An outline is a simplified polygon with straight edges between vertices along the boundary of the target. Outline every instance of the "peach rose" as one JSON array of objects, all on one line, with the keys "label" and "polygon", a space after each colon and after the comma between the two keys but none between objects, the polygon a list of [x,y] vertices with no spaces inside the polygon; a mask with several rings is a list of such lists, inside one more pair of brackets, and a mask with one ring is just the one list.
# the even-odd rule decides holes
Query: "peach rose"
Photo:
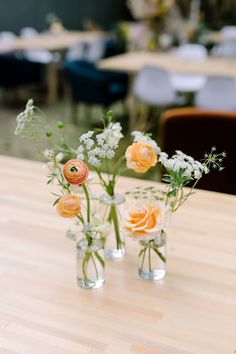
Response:
[{"label": "peach rose", "polygon": [[157,202],[147,203],[146,204],[142,203],[130,207],[125,214],[124,219],[124,225],[123,229],[127,235],[138,239],[140,238],[151,239],[157,236],[160,232],[162,230],[168,226],[168,210],[164,203],[155,201]]},{"label": "peach rose", "polygon": [[147,143],[143,142],[137,142],[139,143],[134,143],[130,146],[127,149],[125,155],[127,162],[127,166],[129,169],[133,169],[135,172],[140,173],[144,173],[151,167],[156,165],[157,161],[157,156],[152,146]]},{"label": "peach rose", "polygon": [[76,216],[80,212],[81,208],[81,201],[79,197],[74,195],[69,194],[60,198],[56,206],[56,209],[59,215],[63,217],[70,218],[72,218]]},{"label": "peach rose", "polygon": [[75,159],[71,159],[64,165],[63,169],[63,173],[65,178],[67,182],[73,185],[80,185],[84,184],[87,180],[89,172],[88,166],[81,160]]}]

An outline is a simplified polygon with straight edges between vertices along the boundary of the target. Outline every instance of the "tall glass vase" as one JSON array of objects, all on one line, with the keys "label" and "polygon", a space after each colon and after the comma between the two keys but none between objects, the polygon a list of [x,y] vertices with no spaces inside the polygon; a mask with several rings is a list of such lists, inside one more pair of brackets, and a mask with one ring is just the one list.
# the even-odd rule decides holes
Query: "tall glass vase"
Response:
[{"label": "tall glass vase", "polygon": [[103,285],[105,280],[104,277],[105,264],[104,257],[104,248],[102,243],[100,240],[96,239],[89,242],[86,237],[79,240],[76,247],[77,255],[77,282],[80,287],[88,289],[91,288],[99,288]]},{"label": "tall glass vase", "polygon": [[120,225],[121,219],[121,208],[125,201],[124,195],[120,194],[116,194],[113,196],[105,195],[101,196],[100,200],[101,206],[101,210],[103,221],[108,221],[111,225],[111,232],[106,238],[105,254],[106,258],[111,259],[124,257],[125,253],[125,247],[124,234],[121,229]]},{"label": "tall glass vase", "polygon": [[146,280],[160,280],[164,278],[166,273],[166,233],[162,230],[160,234],[154,238],[150,240],[145,240],[140,241],[141,249],[139,253],[139,276]]}]

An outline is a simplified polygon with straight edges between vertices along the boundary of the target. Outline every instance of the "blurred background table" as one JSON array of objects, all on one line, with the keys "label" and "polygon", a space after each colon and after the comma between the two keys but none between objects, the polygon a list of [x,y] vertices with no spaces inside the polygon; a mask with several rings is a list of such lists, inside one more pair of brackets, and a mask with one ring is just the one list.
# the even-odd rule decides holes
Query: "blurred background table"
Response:
[{"label": "blurred background table", "polygon": [[141,70],[145,66],[158,66],[170,72],[175,73],[193,74],[202,75],[218,75],[236,77],[236,58],[217,58],[209,57],[199,60],[180,58],[168,53],[135,52],[129,52],[111,58],[103,59],[99,62],[99,68],[112,71],[122,71],[134,74]]},{"label": "blurred background table", "polygon": [[100,39],[104,38],[106,34],[101,31],[64,31],[58,34],[44,33],[40,34],[32,38],[25,38],[19,37],[13,42],[12,46],[12,50],[20,50],[39,49],[43,49],[51,51],[65,50],[73,45],[81,42],[84,43],[89,43],[94,41]]},{"label": "blurred background table", "polygon": [[[32,37],[17,37],[9,44],[7,48],[5,43],[0,43],[0,54],[2,48],[2,51],[11,53],[12,52],[43,50],[51,52],[56,52],[63,53],[71,47],[75,45],[82,44],[87,45],[95,41],[105,39],[108,35],[107,33],[100,31],[63,31],[60,33],[55,34],[47,32],[38,34]],[[48,91],[48,95],[47,99],[48,103],[56,103],[57,99],[58,81],[57,68],[58,70],[57,63],[53,60],[47,62],[46,75]]]},{"label": "blurred background table", "polygon": [[[236,240],[236,196],[198,190],[174,216],[172,228],[168,234],[168,274],[162,282],[147,282],[139,279],[137,271],[138,265],[138,244],[127,239],[128,254],[122,262],[107,262],[106,283],[104,287],[94,291],[84,290],[77,287],[75,279],[75,247],[64,235],[69,221],[58,217],[52,204],[49,188],[45,183],[47,171],[42,163],[0,156],[0,222],[1,226],[0,231],[0,279],[1,283],[0,298],[0,352],[18,354],[25,353],[76,354],[80,353],[109,354],[127,353],[154,354],[162,353],[181,354],[226,354],[235,352],[236,304],[236,260],[235,256]],[[119,190],[123,192],[130,186],[149,185],[154,182],[120,178]]]}]

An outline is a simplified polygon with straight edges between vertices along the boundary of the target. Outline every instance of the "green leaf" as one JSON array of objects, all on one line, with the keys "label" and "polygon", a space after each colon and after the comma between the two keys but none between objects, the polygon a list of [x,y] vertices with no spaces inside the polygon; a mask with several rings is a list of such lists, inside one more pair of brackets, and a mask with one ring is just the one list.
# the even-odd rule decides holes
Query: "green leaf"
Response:
[{"label": "green leaf", "polygon": [[175,196],[177,192],[177,190],[175,189],[167,193],[167,196],[170,197]]},{"label": "green leaf", "polygon": [[58,198],[54,201],[53,206],[55,206],[59,201],[61,197]]}]

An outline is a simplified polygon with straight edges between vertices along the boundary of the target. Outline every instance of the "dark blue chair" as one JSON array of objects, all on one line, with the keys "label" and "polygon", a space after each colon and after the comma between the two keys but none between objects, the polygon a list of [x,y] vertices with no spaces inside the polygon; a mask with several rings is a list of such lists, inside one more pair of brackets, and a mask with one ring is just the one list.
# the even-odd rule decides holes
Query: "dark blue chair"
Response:
[{"label": "dark blue chair", "polygon": [[12,55],[5,55],[1,54],[0,57],[0,87],[7,89],[13,89],[22,86],[35,83],[41,83],[42,79],[42,70],[43,65],[39,63],[31,62],[23,58]]},{"label": "dark blue chair", "polygon": [[[128,76],[123,73],[115,73],[99,70],[95,64],[84,61],[67,61],[64,65],[66,76],[70,89],[73,103],[82,103],[90,105],[95,104],[103,106],[105,110],[113,103],[126,98],[128,89]],[[72,120],[76,120],[74,116]]]}]

